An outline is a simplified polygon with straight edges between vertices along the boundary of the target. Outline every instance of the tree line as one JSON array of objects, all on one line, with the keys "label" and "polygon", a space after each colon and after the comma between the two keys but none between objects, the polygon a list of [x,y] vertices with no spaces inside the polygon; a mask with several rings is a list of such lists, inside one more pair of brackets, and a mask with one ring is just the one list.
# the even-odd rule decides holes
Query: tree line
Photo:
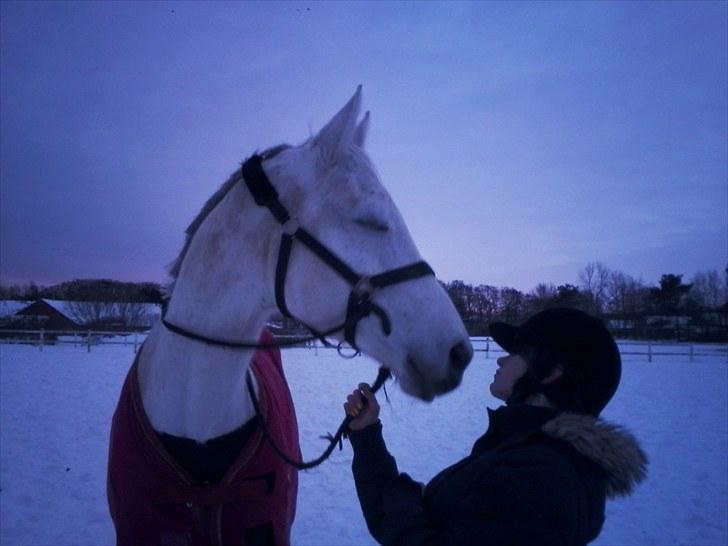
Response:
[{"label": "tree line", "polygon": [[[514,288],[485,285],[471,285],[459,280],[440,283],[449,295],[471,335],[488,335],[488,323],[495,321],[519,323],[532,314],[549,307],[562,306],[576,307],[605,319],[615,334],[621,337],[689,339],[728,342],[728,267],[722,274],[717,271],[699,272],[686,283],[681,274],[663,274],[658,284],[652,286],[623,272],[611,269],[599,261],[587,264],[578,274],[578,284],[556,285],[542,282],[527,294]],[[0,299],[17,299],[32,300],[40,298],[67,300],[82,302],[130,302],[165,303],[165,292],[161,285],[154,283],[134,283],[103,279],[72,280],[48,287],[41,287],[32,283],[24,285],[0,286]],[[296,329],[297,323],[281,320],[286,329]]]},{"label": "tree line", "polygon": [[443,284],[471,335],[488,335],[487,325],[494,321],[519,323],[535,312],[551,307],[566,306],[578,308],[605,319],[615,335],[622,337],[659,339],[663,338],[728,342],[728,267],[721,276],[717,271],[699,272],[688,283],[684,282],[683,275],[670,273],[662,275],[657,286],[651,286],[621,271],[612,270],[600,262],[592,262],[579,272],[577,285],[568,284],[560,285],[541,283],[527,294],[509,287],[502,288],[486,285],[470,285],[458,280]]},{"label": "tree line", "polygon": [[[155,313],[151,313],[145,304],[162,304],[164,299],[163,291],[160,285],[148,282],[142,283],[123,282],[107,279],[81,279],[62,283],[47,287],[41,287],[32,282],[25,285],[0,286],[0,299],[34,301],[38,299],[63,300],[68,301],[63,312],[80,327],[106,330],[127,329],[147,329],[153,322]],[[41,317],[31,316],[0,318],[0,328],[38,328],[47,326],[46,320]]]},{"label": "tree line", "polygon": [[0,299],[13,300],[27,300],[46,299],[65,300],[81,302],[130,303],[164,303],[164,292],[160,284],[148,282],[138,283],[117,281],[108,279],[78,279],[46,287],[39,286],[32,282],[20,285],[0,285]]}]

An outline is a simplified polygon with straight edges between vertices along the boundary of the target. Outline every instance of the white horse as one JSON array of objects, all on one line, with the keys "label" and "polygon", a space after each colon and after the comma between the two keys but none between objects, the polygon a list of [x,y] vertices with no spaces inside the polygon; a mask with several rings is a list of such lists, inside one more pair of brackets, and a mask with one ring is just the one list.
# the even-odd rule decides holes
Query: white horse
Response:
[{"label": "white horse", "polygon": [[[259,205],[239,170],[211,198],[187,231],[187,243],[171,271],[174,279],[165,320],[201,338],[195,339],[158,324],[153,328],[138,358],[136,378],[144,415],[156,433],[208,445],[240,429],[255,417],[254,405],[245,385],[254,349],[238,349],[202,341],[206,339],[245,343],[257,340],[269,317],[281,308],[321,333],[349,320],[348,306],[356,290],[362,290],[368,306],[349,323],[350,341],[393,373],[404,392],[427,401],[458,386],[472,353],[468,335],[450,299],[435,277],[420,268],[408,277],[408,265],[423,263],[401,216],[381,182],[363,147],[370,115],[357,124],[362,87],[319,133],[299,146],[279,146],[257,156],[259,176],[268,180],[278,195],[277,201],[292,220],[278,219],[269,207]],[[282,230],[293,234],[298,226],[304,229],[342,264],[363,277],[363,283],[383,272],[405,272],[405,276],[390,285],[361,287],[362,282],[350,279],[294,238],[278,295],[275,286],[280,259]],[[338,339],[346,337],[343,329],[331,334]]]}]

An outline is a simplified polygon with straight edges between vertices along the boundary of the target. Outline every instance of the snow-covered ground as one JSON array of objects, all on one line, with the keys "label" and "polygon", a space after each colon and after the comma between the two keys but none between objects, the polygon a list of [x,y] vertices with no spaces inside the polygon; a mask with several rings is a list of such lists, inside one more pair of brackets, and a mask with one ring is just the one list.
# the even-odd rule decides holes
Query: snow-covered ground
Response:
[{"label": "snow-covered ground", "polygon": [[[65,346],[47,347],[41,352],[35,347],[0,345],[0,545],[102,545],[114,543],[113,527],[106,508],[105,483],[109,426],[120,388],[134,353],[131,346],[95,346],[90,353],[81,347]],[[648,363],[644,357],[625,357],[621,388],[602,416],[632,428],[651,458],[648,478],[633,497],[609,503],[605,527],[595,545],[728,545],[728,366],[724,347],[721,356],[701,356],[691,363],[686,357],[662,357]],[[495,368],[494,354],[477,353],[460,388],[430,405],[411,399],[389,384],[390,405],[383,404],[382,418],[388,444],[402,470],[423,481],[466,454],[487,425],[485,407],[497,407],[487,388]],[[306,458],[313,458],[324,447],[318,436],[339,426],[344,396],[360,381],[373,381],[377,366],[365,357],[345,361],[329,350],[291,349],[284,352],[284,364],[297,406],[302,446]],[[298,511],[292,534],[294,545],[373,545],[361,516],[350,473],[351,451],[347,444],[319,468],[301,474]]]}]

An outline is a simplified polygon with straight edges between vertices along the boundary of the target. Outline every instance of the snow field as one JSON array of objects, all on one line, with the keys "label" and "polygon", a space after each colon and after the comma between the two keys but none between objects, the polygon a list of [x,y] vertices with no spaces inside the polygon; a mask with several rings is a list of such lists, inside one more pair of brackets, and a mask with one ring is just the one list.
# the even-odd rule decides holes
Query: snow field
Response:
[{"label": "snow field", "polygon": [[[131,346],[96,346],[91,352],[71,346],[46,347],[42,352],[35,347],[0,345],[0,544],[7,546],[52,545],[106,545],[115,542],[106,502],[106,462],[110,421],[123,380],[134,356]],[[632,497],[609,502],[604,530],[594,545],[726,545],[728,541],[728,368],[724,354],[690,363],[683,357],[664,357],[654,361],[625,358],[621,387],[602,417],[625,426],[637,436],[651,460],[648,478]],[[500,405],[489,395],[488,386],[495,369],[494,355],[477,354],[458,389],[428,405],[404,395],[393,382],[388,383],[389,405],[381,397],[385,439],[401,470],[424,482],[466,454],[487,425],[486,408]],[[342,404],[346,395],[361,381],[374,381],[376,364],[364,357],[344,361],[332,350],[291,349],[284,351],[283,361],[296,404],[304,458],[314,458],[326,447],[319,435],[336,430],[343,416]],[[300,474],[298,510],[292,536],[294,545],[373,545],[360,512],[350,472],[352,451],[345,441],[343,451],[336,450],[323,466]]]}]

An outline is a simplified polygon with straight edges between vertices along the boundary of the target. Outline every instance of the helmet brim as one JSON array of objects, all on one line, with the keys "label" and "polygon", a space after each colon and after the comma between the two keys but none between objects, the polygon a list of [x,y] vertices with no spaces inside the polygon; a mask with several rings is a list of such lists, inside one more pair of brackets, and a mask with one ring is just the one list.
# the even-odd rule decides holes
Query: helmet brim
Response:
[{"label": "helmet brim", "polygon": [[520,328],[513,325],[501,322],[494,322],[489,325],[489,331],[490,335],[499,346],[509,353],[514,353],[517,348],[516,339]]}]

